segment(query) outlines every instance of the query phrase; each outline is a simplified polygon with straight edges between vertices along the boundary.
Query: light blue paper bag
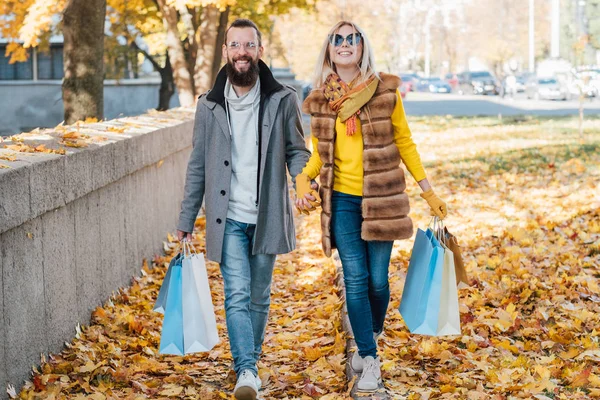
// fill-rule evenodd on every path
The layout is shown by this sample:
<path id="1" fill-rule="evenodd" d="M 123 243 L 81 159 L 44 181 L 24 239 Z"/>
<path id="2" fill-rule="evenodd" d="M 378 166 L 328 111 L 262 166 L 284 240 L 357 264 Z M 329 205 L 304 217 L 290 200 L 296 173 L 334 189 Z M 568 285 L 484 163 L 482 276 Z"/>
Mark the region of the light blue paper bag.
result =
<path id="1" fill-rule="evenodd" d="M 155 304 L 153 310 L 162 314 L 164 314 L 166 303 L 168 288 L 170 281 L 172 271 L 175 264 L 181 266 L 182 258 L 181 254 L 179 253 L 171 259 L 169 266 L 162 284 Z"/>
<path id="2" fill-rule="evenodd" d="M 409 265 L 400 306 L 400 312 L 410 332 L 420 334 L 436 336 L 437 332 L 440 308 L 440 298 L 442 287 L 442 279 L 444 264 L 444 251 L 430 228 L 425 231 L 418 229 Z"/>
<path id="3" fill-rule="evenodd" d="M 184 351 L 183 319 L 182 302 L 182 270 L 181 263 L 175 263 L 171 268 L 171 275 L 168 284 L 168 288 L 166 294 L 166 305 L 164 309 L 164 315 L 159 352 L 160 354 L 183 355 Z"/>

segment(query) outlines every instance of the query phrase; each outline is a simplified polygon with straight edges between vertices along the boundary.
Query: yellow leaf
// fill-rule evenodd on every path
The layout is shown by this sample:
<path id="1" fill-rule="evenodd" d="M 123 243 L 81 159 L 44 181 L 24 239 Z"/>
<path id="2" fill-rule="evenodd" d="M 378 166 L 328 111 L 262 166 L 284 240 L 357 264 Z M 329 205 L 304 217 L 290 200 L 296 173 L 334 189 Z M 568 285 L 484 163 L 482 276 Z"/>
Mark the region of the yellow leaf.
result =
<path id="1" fill-rule="evenodd" d="M 320 348 L 316 347 L 318 348 L 304 348 L 304 354 L 306 359 L 310 361 L 314 361 L 322 357 L 322 353 Z"/>
<path id="2" fill-rule="evenodd" d="M 62 135 L 62 138 L 65 139 L 75 139 L 80 137 L 80 134 L 76 131 L 71 131 Z"/>
<path id="3" fill-rule="evenodd" d="M 496 346 L 510 351 L 514 354 L 518 354 L 519 352 L 519 350 L 515 345 L 511 344 L 508 340 L 504 340 L 497 343 L 496 342 Z"/>
<path id="4" fill-rule="evenodd" d="M 184 388 L 185 387 L 174 385 L 168 385 L 164 386 L 169 388 L 167 388 L 158 393 L 163 396 L 178 396 L 183 392 Z"/>
<path id="5" fill-rule="evenodd" d="M 571 347 L 568 351 L 562 352 L 558 355 L 562 358 L 565 359 L 571 359 L 579 355 L 580 353 L 580 351 L 574 347 Z"/>
<path id="6" fill-rule="evenodd" d="M 125 132 L 125 128 L 121 128 L 113 127 L 112 126 L 107 129 L 108 132 L 117 133 L 123 133 Z"/>
<path id="7" fill-rule="evenodd" d="M 440 392 L 443 393 L 452 393 L 456 390 L 454 386 L 449 384 L 445 385 L 440 386 Z"/>
<path id="8" fill-rule="evenodd" d="M 588 367 L 578 373 L 571 381 L 570 386 L 575 387 L 584 387 L 588 385 L 592 367 Z"/>
<path id="9" fill-rule="evenodd" d="M 16 161 L 17 157 L 15 153 L 0 153 L 0 158 L 1 160 L 10 161 Z"/>
<path id="10" fill-rule="evenodd" d="M 82 373 L 92 372 L 101 366 L 105 364 L 104 360 L 95 364 L 91 361 L 88 361 L 85 365 L 79 368 L 79 372 Z"/>

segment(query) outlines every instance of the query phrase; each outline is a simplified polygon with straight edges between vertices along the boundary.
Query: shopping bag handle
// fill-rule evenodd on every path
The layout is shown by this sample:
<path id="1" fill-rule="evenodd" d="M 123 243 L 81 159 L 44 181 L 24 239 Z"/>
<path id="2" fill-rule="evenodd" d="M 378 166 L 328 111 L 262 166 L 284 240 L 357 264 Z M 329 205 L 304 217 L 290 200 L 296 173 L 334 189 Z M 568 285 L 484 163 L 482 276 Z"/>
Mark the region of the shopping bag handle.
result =
<path id="1" fill-rule="evenodd" d="M 196 254 L 196 252 L 190 241 L 184 238 L 182 241 L 182 245 L 183 255 L 184 257 L 188 257 L 192 255 L 192 254 Z"/>
<path id="2" fill-rule="evenodd" d="M 447 248 L 447 239 L 444 233 L 445 226 L 444 222 L 440 218 L 436 216 L 432 216 L 428 226 L 432 231 L 434 233 L 434 237 L 443 245 L 443 247 Z"/>

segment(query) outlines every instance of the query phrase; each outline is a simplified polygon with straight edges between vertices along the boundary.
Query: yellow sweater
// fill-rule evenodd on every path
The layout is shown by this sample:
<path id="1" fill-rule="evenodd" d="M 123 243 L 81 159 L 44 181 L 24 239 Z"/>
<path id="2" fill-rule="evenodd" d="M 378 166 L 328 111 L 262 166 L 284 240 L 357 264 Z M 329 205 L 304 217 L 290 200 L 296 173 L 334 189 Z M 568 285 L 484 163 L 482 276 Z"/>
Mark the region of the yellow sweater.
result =
<path id="1" fill-rule="evenodd" d="M 341 122 L 339 116 L 336 121 L 336 129 L 334 173 L 334 190 L 340 192 L 353 195 L 362 196 L 363 182 L 363 144 L 361 124 L 357 117 L 357 129 L 353 136 L 347 136 L 345 123 Z M 413 177 L 418 182 L 427 177 L 415 144 L 412 139 L 410 128 L 407 123 L 400 93 L 397 91 L 397 102 L 391 117 L 394 130 L 394 141 L 399 151 L 402 160 Z M 314 180 L 319 174 L 320 169 L 323 164 L 317 150 L 318 140 L 313 136 L 312 140 L 313 146 L 313 153 L 302 171 Z"/>

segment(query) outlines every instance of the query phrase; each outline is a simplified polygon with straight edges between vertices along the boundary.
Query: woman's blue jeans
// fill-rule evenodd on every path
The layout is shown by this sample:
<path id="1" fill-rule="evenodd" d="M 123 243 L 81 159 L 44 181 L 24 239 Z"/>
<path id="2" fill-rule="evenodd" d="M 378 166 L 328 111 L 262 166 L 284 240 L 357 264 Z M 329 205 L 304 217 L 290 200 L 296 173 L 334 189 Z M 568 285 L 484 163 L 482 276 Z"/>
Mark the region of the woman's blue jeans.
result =
<path id="1" fill-rule="evenodd" d="M 362 213 L 361 211 L 362 197 L 334 191 L 332 197 L 332 211 L 331 232 L 333 241 L 338 250 L 343 269 L 346 292 L 346 301 L 350 321 L 360 357 L 377 356 L 377 349 L 373 334 L 382 331 L 390 296 L 388 273 L 393 241 L 366 241 L 361 238 Z"/>

